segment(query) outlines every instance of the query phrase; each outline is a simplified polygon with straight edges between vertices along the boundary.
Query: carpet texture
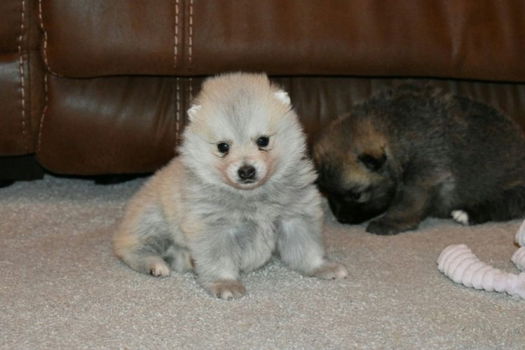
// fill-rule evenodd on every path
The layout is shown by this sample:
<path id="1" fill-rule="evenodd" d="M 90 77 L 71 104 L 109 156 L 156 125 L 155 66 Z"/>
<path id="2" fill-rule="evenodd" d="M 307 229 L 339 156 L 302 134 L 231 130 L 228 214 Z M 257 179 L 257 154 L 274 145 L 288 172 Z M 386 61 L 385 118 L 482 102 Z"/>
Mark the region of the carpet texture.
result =
<path id="1" fill-rule="evenodd" d="M 192 274 L 173 274 L 170 278 L 158 279 L 131 271 L 111 254 L 111 237 L 126 202 L 142 183 L 143 179 L 117 185 L 101 186 L 86 180 L 66 179 L 47 176 L 44 180 L 17 183 L 0 191 L 0 349 L 15 349 L 525 349 L 525 301 L 502 294 L 473 290 L 454 284 L 437 270 L 436 259 L 446 245 L 465 242 L 483 261 L 510 272 L 518 272 L 509 259 L 517 247 L 512 241 L 521 222 L 493 223 L 472 227 L 463 227 L 449 220 L 426 220 L 418 231 L 385 238 L 366 233 L 363 226 L 342 226 L 327 217 L 325 234 L 328 254 L 348 266 L 350 277 L 341 281 L 324 281 L 303 277 L 274 260 L 260 270 L 242 277 L 249 294 L 235 302 L 212 299 L 197 285 Z"/>

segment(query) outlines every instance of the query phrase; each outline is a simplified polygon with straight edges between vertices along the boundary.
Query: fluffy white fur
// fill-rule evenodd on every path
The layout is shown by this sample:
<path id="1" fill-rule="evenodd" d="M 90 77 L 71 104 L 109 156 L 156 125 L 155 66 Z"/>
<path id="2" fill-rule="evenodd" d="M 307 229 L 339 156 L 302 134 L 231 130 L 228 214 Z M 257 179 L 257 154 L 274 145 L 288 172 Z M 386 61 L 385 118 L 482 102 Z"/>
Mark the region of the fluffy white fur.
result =
<path id="1" fill-rule="evenodd" d="M 319 193 L 313 183 L 316 177 L 312 164 L 305 154 L 305 137 L 286 93 L 270 83 L 266 75 L 235 73 L 210 78 L 203 83 L 202 89 L 188 112 L 190 123 L 184 133 L 181 155 L 155 174 L 131 200 L 119 229 L 114 238 L 115 254 L 133 269 L 156 276 L 167 276 L 172 269 L 181 272 L 195 270 L 199 282 L 211 295 L 225 299 L 239 297 L 246 293 L 239 279 L 241 273 L 261 267 L 276 253 L 290 267 L 306 275 L 329 279 L 344 278 L 348 274 L 344 266 L 326 259 L 321 236 L 322 212 Z M 253 166 L 255 174 L 248 182 L 240 178 L 239 169 L 243 166 Z M 269 137 L 269 144 L 261 148 L 256 141 L 262 137 Z M 222 153 L 217 146 L 222 143 L 228 143 L 229 151 Z"/>

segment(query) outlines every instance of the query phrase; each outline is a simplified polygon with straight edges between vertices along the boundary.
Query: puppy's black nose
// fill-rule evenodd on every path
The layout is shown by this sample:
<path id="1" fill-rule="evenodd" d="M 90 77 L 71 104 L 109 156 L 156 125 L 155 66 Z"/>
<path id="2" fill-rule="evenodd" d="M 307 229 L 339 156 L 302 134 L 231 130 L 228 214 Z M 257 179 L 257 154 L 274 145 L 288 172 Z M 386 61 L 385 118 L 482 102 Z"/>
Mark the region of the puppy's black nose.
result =
<path id="1" fill-rule="evenodd" d="M 238 170 L 238 175 L 241 180 L 252 180 L 254 179 L 256 174 L 256 170 L 253 166 L 249 165 L 242 165 Z"/>

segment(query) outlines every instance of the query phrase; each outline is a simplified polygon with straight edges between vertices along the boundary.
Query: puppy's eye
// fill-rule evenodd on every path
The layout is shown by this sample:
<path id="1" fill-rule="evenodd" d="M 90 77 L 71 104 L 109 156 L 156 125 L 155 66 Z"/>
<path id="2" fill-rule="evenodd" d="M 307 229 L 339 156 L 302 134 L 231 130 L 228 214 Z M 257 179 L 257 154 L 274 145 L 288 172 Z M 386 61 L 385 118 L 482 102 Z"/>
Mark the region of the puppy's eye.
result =
<path id="1" fill-rule="evenodd" d="M 223 154 L 227 154 L 229 152 L 230 146 L 229 144 L 225 142 L 220 142 L 222 143 L 218 143 L 217 146 L 218 151 Z"/>
<path id="2" fill-rule="evenodd" d="M 257 138 L 256 143 L 258 147 L 263 148 L 267 146 L 268 146 L 269 142 L 269 137 L 265 136 L 260 136 L 262 137 Z"/>
<path id="3" fill-rule="evenodd" d="M 362 162 L 366 167 L 367 168 L 372 171 L 377 171 L 381 169 L 385 163 L 387 159 L 385 154 L 380 155 L 382 156 L 377 157 L 367 154 L 360 154 L 358 158 L 360 162 Z"/>

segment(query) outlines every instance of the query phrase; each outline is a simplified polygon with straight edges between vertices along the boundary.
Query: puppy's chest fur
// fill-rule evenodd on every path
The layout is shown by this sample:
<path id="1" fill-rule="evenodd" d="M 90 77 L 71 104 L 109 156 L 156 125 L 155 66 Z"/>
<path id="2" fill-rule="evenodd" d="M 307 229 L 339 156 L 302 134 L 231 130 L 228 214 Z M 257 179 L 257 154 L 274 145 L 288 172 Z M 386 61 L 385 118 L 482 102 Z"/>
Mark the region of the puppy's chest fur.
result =
<path id="1" fill-rule="evenodd" d="M 238 266 L 244 271 L 251 271 L 261 266 L 269 260 L 275 250 L 278 237 L 278 222 L 282 213 L 286 208 L 286 204 L 279 200 L 279 196 L 269 196 L 265 193 L 251 197 L 238 196 L 233 193 L 216 193 L 211 191 L 202 193 L 206 196 L 199 195 L 189 200 L 192 210 L 197 219 L 202 221 L 206 228 L 203 239 L 207 241 L 206 246 L 212 247 L 227 246 L 227 254 L 236 258 Z"/>

